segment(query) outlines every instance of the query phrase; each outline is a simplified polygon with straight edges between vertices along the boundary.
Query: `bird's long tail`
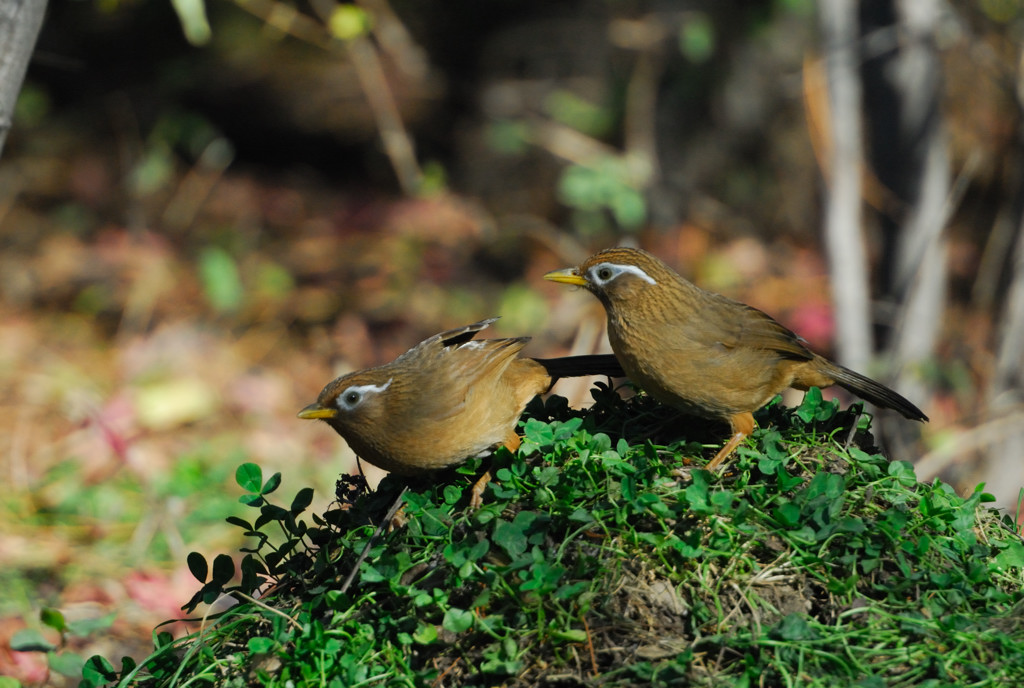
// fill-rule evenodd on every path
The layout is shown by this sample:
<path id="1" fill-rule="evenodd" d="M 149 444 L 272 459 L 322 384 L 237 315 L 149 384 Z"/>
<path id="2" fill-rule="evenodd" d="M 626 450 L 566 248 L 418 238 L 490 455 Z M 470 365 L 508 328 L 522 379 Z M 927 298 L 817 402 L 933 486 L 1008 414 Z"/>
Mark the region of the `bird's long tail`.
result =
<path id="1" fill-rule="evenodd" d="M 579 377 L 597 375 L 612 377 L 625 377 L 625 373 L 615 356 L 611 354 L 595 354 L 546 359 L 534 359 L 538 363 L 543 366 L 553 380 L 565 377 Z"/>
<path id="2" fill-rule="evenodd" d="M 910 420 L 928 421 L 928 417 L 916 406 L 897 392 L 874 380 L 837 364 L 832 364 L 828 372 L 834 377 L 835 383 L 876 406 L 895 410 Z"/>

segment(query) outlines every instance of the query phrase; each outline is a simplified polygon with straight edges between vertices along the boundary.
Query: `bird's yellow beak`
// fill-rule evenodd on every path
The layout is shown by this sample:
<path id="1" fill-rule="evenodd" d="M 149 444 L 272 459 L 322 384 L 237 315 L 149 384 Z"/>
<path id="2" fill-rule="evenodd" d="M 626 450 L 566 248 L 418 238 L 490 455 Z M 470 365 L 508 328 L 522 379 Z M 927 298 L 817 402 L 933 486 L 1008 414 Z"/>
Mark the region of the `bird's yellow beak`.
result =
<path id="1" fill-rule="evenodd" d="M 544 279 L 551 281 L 579 286 L 584 286 L 588 283 L 585 278 L 577 274 L 575 268 L 566 268 L 566 269 L 550 272 L 544 275 Z"/>
<path id="2" fill-rule="evenodd" d="M 337 410 L 329 407 L 322 407 L 319 402 L 314 402 L 301 410 L 297 415 L 300 419 L 320 419 L 325 420 L 333 418 L 337 415 Z"/>

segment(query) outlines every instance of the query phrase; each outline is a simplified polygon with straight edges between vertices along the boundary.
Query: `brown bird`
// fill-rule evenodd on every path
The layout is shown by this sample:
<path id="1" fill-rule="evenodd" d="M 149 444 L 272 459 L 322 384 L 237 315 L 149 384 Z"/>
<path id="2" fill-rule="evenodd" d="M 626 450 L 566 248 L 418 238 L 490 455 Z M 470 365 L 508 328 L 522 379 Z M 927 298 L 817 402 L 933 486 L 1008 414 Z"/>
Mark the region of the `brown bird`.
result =
<path id="1" fill-rule="evenodd" d="M 788 387 L 805 390 L 811 387 L 840 386 L 878 406 L 893 409 L 912 420 L 929 420 L 914 404 L 886 386 L 809 351 L 804 340 L 760 310 L 693 285 L 652 254 L 633 248 L 613 248 L 598 253 L 576 267 L 545 274 L 547 280 L 585 287 L 601 301 L 606 311 L 610 344 L 628 377 L 660 402 L 696 416 L 727 420 L 734 435 L 706 467 L 716 469 L 755 428 L 752 413 Z"/>
<path id="2" fill-rule="evenodd" d="M 323 420 L 345 439 L 357 456 L 378 467 L 403 476 L 418 476 L 462 463 L 470 457 L 483 455 L 502 445 L 515 452 L 521 442 L 514 429 L 525 406 L 534 396 L 546 392 L 559 377 L 594 375 L 621 376 L 625 375 L 613 355 L 576 356 L 552 359 L 523 359 L 517 355 L 530 339 L 526 337 L 475 341 L 474 336 L 497 319 L 493 318 L 434 335 L 387 364 L 345 375 L 325 385 L 317 400 L 300 411 L 299 418 Z"/>

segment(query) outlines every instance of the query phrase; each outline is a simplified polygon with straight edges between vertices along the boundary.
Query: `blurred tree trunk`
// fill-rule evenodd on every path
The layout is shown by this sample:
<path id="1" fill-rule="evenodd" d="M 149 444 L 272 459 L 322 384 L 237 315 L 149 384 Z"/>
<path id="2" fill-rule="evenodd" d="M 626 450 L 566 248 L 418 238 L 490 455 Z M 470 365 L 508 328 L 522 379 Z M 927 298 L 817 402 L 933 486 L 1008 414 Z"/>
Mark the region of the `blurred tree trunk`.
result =
<path id="1" fill-rule="evenodd" d="M 930 395 L 930 386 L 921 375 L 921 370 L 933 357 L 945 310 L 948 287 L 948 236 L 945 230 L 951 213 L 951 179 L 948 143 L 941 106 L 943 81 L 939 54 L 934 40 L 943 11 L 937 0 L 900 0 L 898 6 L 899 57 L 889 84 L 898 99 L 900 118 L 886 125 L 879 120 L 873 130 L 896 125 L 900 130 L 899 152 L 904 155 L 895 171 L 902 173 L 897 183 L 898 198 L 906 203 L 906 212 L 893 232 L 887 232 L 886 246 L 892 258 L 890 269 L 883 273 L 888 280 L 885 293 L 891 303 L 900 304 L 891 350 L 896 352 L 892 376 L 901 392 L 910 398 L 923 401 Z M 906 443 L 920 435 L 918 429 L 901 422 L 891 434 Z"/>
<path id="2" fill-rule="evenodd" d="M 0 5 L 0 155 L 2 153 L 7 134 L 12 124 L 14 107 L 23 82 L 26 70 L 41 27 L 46 8 L 46 0 L 4 0 Z"/>
<path id="3" fill-rule="evenodd" d="M 878 216 L 883 238 L 881 288 L 891 316 L 883 322 L 882 337 L 887 349 L 895 353 L 890 375 L 901 392 L 912 400 L 924 401 L 930 390 L 918 371 L 932 358 L 944 313 L 947 288 L 948 239 L 944 231 L 950 214 L 949 200 L 951 188 L 948 145 L 941 108 L 942 88 L 941 66 L 934 38 L 942 10 L 937 0 L 873 0 L 861 4 L 861 26 L 863 35 L 865 102 L 871 141 L 872 169 L 884 187 L 893 193 L 896 203 Z"/>
<path id="4" fill-rule="evenodd" d="M 831 173 L 828 245 L 832 267 L 840 339 L 840 360 L 862 370 L 871 350 L 871 326 L 867 319 L 867 281 L 863 237 L 860 230 L 860 200 L 850 200 L 851 190 L 840 188 L 840 180 L 861 194 L 861 185 L 853 179 L 865 173 L 880 191 L 875 198 L 863 196 L 879 210 L 878 221 L 883 241 L 879 280 L 882 303 L 875 331 L 885 350 L 892 352 L 888 382 L 911 400 L 923 405 L 930 391 L 918 373 L 933 354 L 945 306 L 947 241 L 943 231 L 949 214 L 950 175 L 946 137 L 940 107 L 942 75 L 933 38 L 940 12 L 937 0 L 823 0 L 820 7 L 829 67 L 833 145 L 836 155 Z M 907 444 L 919 435 L 919 428 L 901 420 L 880 426 L 893 453 L 911 456 Z M 860 145 L 860 129 L 842 118 L 855 118 L 864 111 L 869 165 L 862 171 L 859 157 L 841 154 L 845 147 Z M 859 76 L 835 71 L 849 63 L 848 51 L 860 65 Z M 858 86 L 863 88 L 863 102 L 848 103 Z M 849 113 L 835 112 L 840 107 L 855 108 Z M 837 91 L 848 90 L 841 103 Z M 858 85 L 848 86 L 839 76 Z"/>
<path id="5" fill-rule="evenodd" d="M 988 396 L 986 412 L 989 470 L 999 480 L 990 480 L 988 490 L 996 496 L 999 506 L 1014 507 L 1015 518 L 1021 523 L 1020 492 L 1024 485 L 1024 464 L 1020 461 L 1024 453 L 1024 425 L 1021 421 L 1024 408 L 1024 303 L 1024 213 L 1021 208 L 1024 191 L 1020 187 L 1020 175 L 1016 175 L 1017 193 L 1005 213 L 1014 215 L 1017 225 L 1016 247 L 1007 258 L 1010 270 L 1010 281 L 1003 308 L 1003 316 L 998 319 L 999 327 L 994 374 Z M 1024 141 L 1018 141 L 1017 150 L 1018 161 L 1024 147 Z"/>
<path id="6" fill-rule="evenodd" d="M 858 370 L 866 369 L 873 350 L 868 283 L 868 265 L 862 228 L 862 165 L 861 86 L 857 68 L 859 57 L 857 50 L 857 0 L 822 0 L 819 7 L 825 54 L 825 70 L 828 86 L 831 145 L 831 157 L 826 163 L 829 186 L 826 201 L 825 234 L 837 321 L 837 356 L 845 365 Z"/>

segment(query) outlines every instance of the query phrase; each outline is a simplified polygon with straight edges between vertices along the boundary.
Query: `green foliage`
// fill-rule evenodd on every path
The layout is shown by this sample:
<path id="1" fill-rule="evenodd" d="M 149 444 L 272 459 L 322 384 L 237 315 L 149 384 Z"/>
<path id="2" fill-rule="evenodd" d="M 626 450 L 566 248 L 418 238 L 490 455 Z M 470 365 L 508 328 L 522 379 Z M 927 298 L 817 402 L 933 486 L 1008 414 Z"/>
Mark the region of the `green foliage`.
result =
<path id="1" fill-rule="evenodd" d="M 129 174 L 130 189 L 137 197 L 145 197 L 162 191 L 173 184 L 179 159 L 177 154 L 184 153 L 189 159 L 194 159 L 200 169 L 225 169 L 234 157 L 234 148 L 213 124 L 203 116 L 189 111 L 171 110 L 162 113 L 149 132 L 141 155 Z M 181 221 L 189 222 L 185 217 L 175 217 L 176 212 L 169 209 L 170 215 L 168 219 L 173 225 Z"/>
<path id="2" fill-rule="evenodd" d="M 576 223 L 583 231 L 595 231 L 603 228 L 602 214 L 608 211 L 620 227 L 627 230 L 637 230 L 646 219 L 647 209 L 645 199 L 641 191 L 631 179 L 629 167 L 624 160 L 607 156 L 592 166 L 570 165 L 563 173 L 558 186 L 559 200 L 575 210 Z"/>
<path id="3" fill-rule="evenodd" d="M 571 91 L 565 90 L 554 90 L 545 98 L 544 109 L 552 118 L 589 136 L 598 137 L 607 136 L 612 133 L 613 121 L 612 113 L 609 109 L 601 107 L 587 101 Z"/>
<path id="4" fill-rule="evenodd" d="M 303 488 L 296 495 L 287 509 L 271 504 L 266 497 L 276 491 L 281 482 L 281 474 L 277 472 L 264 482 L 261 467 L 247 462 L 238 467 L 235 477 L 237 483 L 246 493 L 239 498 L 239 502 L 260 511 L 259 517 L 252 523 L 237 517 L 228 517 L 227 522 L 243 529 L 245 535 L 256 538 L 255 546 L 242 549 L 241 576 L 239 585 L 227 587 L 237 574 L 233 558 L 223 554 L 216 556 L 211 566 L 200 553 L 193 552 L 188 555 L 187 562 L 190 572 L 203 586 L 182 609 L 192 613 L 200 603 L 211 604 L 222 596 L 236 592 L 246 596 L 251 595 L 271 578 L 277 579 L 289 573 L 301 573 L 310 563 L 307 553 L 311 544 L 307 539 L 308 529 L 305 523 L 296 519 L 312 502 L 313 492 L 312 488 Z M 280 544 L 274 544 L 270 535 L 261 529 L 272 523 L 276 524 L 284 538 Z"/>
<path id="5" fill-rule="evenodd" d="M 260 512 L 255 522 L 228 518 L 256 541 L 243 558 L 241 584 L 230 586 L 236 568 L 225 554 L 209 562 L 193 553 L 188 566 L 204 585 L 187 607 L 227 594 L 239 601 L 195 635 L 176 641 L 158 633 L 154 653 L 139 664 L 94 657 L 83 668 L 83 685 L 423 686 L 537 685 L 556 674 L 572 685 L 729 685 L 886 686 L 1015 684 L 1024 678 L 1024 626 L 1021 622 L 1024 550 L 1011 522 L 984 506 L 991 498 L 980 489 L 962 498 L 944 483 L 919 484 L 908 463 L 887 461 L 870 445 L 869 424 L 857 407 L 844 412 L 812 391 L 797 410 L 771 405 L 757 415 L 760 427 L 721 475 L 699 468 L 716 447 L 678 438 L 686 424 L 642 396 L 623 403 L 608 386 L 596 387 L 594 408 L 578 413 L 557 397 L 529 406 L 518 454 L 499 451 L 492 458 L 494 476 L 481 509 L 464 509 L 472 468 L 404 493 L 404 525 L 372 541 L 373 526 L 401 486 L 390 478 L 374 493 L 356 498 L 339 489 L 339 504 L 307 526 L 297 519 L 310 504 L 311 492 L 302 489 L 287 508 L 270 503 L 282 481 L 247 463 L 237 470 L 243 504 Z M 356 567 L 355 585 L 343 591 L 339 582 Z M 653 440 L 666 434 L 675 438 L 664 445 Z"/>
<path id="6" fill-rule="evenodd" d="M 211 40 L 212 32 L 207 18 L 204 0 L 171 0 L 171 4 L 178 16 L 185 37 L 192 45 L 197 46 L 205 45 Z"/>
<path id="7" fill-rule="evenodd" d="M 15 126 L 29 128 L 36 127 L 43 123 L 50 113 L 52 104 L 46 91 L 30 83 L 26 83 L 19 94 L 15 105 L 14 118 Z"/>
<path id="8" fill-rule="evenodd" d="M 97 618 L 68 621 L 60 611 L 52 608 L 45 607 L 40 611 L 39 620 L 42 625 L 59 634 L 59 641 L 55 643 L 50 641 L 38 629 L 28 628 L 17 631 L 10 640 L 10 649 L 15 652 L 37 652 L 45 654 L 49 669 L 63 676 L 73 678 L 82 675 L 85 661 L 80 655 L 67 649 L 68 639 L 72 637 L 83 638 L 109 629 L 116 617 L 113 613 Z M 5 688 L 5 684 L 0 682 L 0 688 Z M 16 682 L 9 685 L 20 685 Z"/>
<path id="9" fill-rule="evenodd" d="M 333 37 L 345 41 L 365 36 L 373 26 L 373 16 L 363 8 L 356 5 L 340 4 L 332 9 L 327 23 L 327 27 Z"/>
<path id="10" fill-rule="evenodd" d="M 140 558 L 160 566 L 174 563 L 176 541 L 208 541 L 223 532 L 223 519 L 237 499 L 224 488 L 233 468 L 244 456 L 244 451 L 222 449 L 228 441 L 216 438 L 179 456 L 168 471 L 150 476 L 136 471 L 121 470 L 101 480 L 91 478 L 89 464 L 73 454 L 49 467 L 34 486 L 35 511 L 13 500 L 7 503 L 6 517 L 19 519 L 20 526 L 44 533 L 52 529 L 79 532 L 83 523 L 104 523 L 104 527 L 91 530 L 88 537 L 89 563 L 77 557 L 73 566 L 58 560 L 48 569 L 25 569 L 8 560 L 6 566 L 0 566 L 0 611 L 8 617 L 18 616 L 31 617 L 38 613 L 38 600 L 47 600 L 55 589 L 72 586 L 87 576 L 101 579 L 138 565 Z M 153 527 L 151 537 L 139 540 L 131 539 L 154 523 L 166 523 L 168 527 Z M 68 623 L 76 635 L 81 621 L 76 619 Z"/>
<path id="11" fill-rule="evenodd" d="M 979 3 L 980 8 L 985 15 L 995 22 L 1005 23 L 1009 23 L 1021 16 L 1022 12 L 1021 4 L 1012 0 L 981 0 Z"/>
<path id="12" fill-rule="evenodd" d="M 694 63 L 705 63 L 712 57 L 716 46 L 716 37 L 714 24 L 707 14 L 700 12 L 696 12 L 681 24 L 678 37 L 678 44 L 681 53 Z"/>
<path id="13" fill-rule="evenodd" d="M 485 131 L 486 139 L 489 146 L 499 153 L 507 155 L 519 155 L 525 153 L 529 146 L 530 134 L 529 125 L 524 121 L 503 119 L 492 122 Z"/>
<path id="14" fill-rule="evenodd" d="M 211 247 L 202 251 L 199 257 L 198 272 L 203 284 L 205 296 L 210 304 L 216 311 L 223 312 L 233 311 L 241 305 L 244 297 L 244 291 L 236 262 L 225 250 L 215 247 Z"/>

